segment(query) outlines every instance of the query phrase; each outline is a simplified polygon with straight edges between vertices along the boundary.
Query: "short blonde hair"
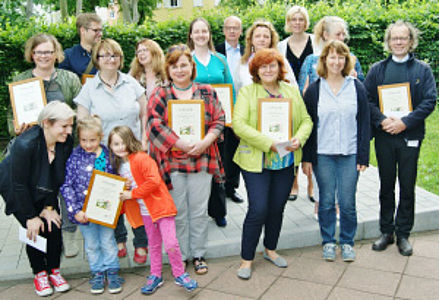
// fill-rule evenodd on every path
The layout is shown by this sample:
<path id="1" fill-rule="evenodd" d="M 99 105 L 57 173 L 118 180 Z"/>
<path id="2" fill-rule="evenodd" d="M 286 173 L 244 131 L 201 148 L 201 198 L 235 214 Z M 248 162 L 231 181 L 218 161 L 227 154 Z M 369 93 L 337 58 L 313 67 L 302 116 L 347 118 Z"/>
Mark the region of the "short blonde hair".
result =
<path id="1" fill-rule="evenodd" d="M 98 56 L 100 51 L 103 50 L 107 52 L 111 52 L 116 55 L 120 55 L 120 62 L 119 69 L 120 71 L 123 67 L 124 58 L 123 51 L 120 45 L 115 40 L 108 38 L 107 38 L 98 42 L 93 46 L 92 53 L 92 61 L 95 68 L 99 70 L 99 61 Z"/>
<path id="2" fill-rule="evenodd" d="M 277 50 L 277 45 L 279 40 L 279 36 L 274 27 L 269 21 L 261 20 L 256 20 L 252 25 L 252 26 L 247 29 L 246 34 L 245 40 L 246 44 L 243 56 L 242 55 L 241 62 L 246 64 L 250 56 L 254 51 L 252 43 L 253 34 L 257 27 L 264 27 L 268 29 L 269 29 L 271 37 L 271 42 L 269 48 L 275 49 L 276 48 Z"/>
<path id="3" fill-rule="evenodd" d="M 406 27 L 408 30 L 411 43 L 412 43 L 409 49 L 409 52 L 413 52 L 417 47 L 419 42 L 419 30 L 416 28 L 409 22 L 401 20 L 399 20 L 394 23 L 390 24 L 387 28 L 385 32 L 384 41 L 384 50 L 388 52 L 392 52 L 389 46 L 389 42 L 391 38 L 391 32 L 393 28 L 398 27 Z"/>
<path id="4" fill-rule="evenodd" d="M 349 75 L 354 66 L 353 61 L 351 57 L 349 47 L 344 43 L 338 40 L 333 40 L 326 44 L 321 53 L 319 59 L 316 71 L 320 77 L 327 78 L 328 72 L 327 66 L 326 64 L 326 60 L 331 51 L 335 51 L 339 55 L 343 55 L 345 58 L 345 65 L 342 71 L 342 77 Z"/>
<path id="5" fill-rule="evenodd" d="M 76 28 L 79 35 L 80 33 L 80 29 L 81 27 L 88 28 L 91 24 L 93 22 L 100 24 L 102 24 L 102 20 L 101 19 L 97 14 L 93 13 L 82 13 L 78 15 L 76 21 Z"/>
<path id="6" fill-rule="evenodd" d="M 75 116 L 76 115 L 74 111 L 72 110 L 70 106 L 65 103 L 58 100 L 56 100 L 48 103 L 43 109 L 40 113 L 38 117 L 38 123 L 42 128 L 43 124 L 43 120 L 48 120 L 52 125 L 55 121 L 60 120 L 67 120 Z"/>
<path id="7" fill-rule="evenodd" d="M 299 6 L 296 5 L 296 6 L 291 7 L 287 12 L 285 18 L 285 26 L 284 28 L 285 32 L 290 33 L 292 32 L 292 30 L 288 23 L 292 18 L 295 14 L 300 13 L 304 17 L 305 21 L 305 32 L 309 27 L 310 23 L 309 19 L 309 15 L 305 7 Z"/>
<path id="8" fill-rule="evenodd" d="M 41 33 L 33 36 L 26 41 L 25 48 L 24 57 L 26 61 L 31 63 L 33 62 L 32 55 L 35 48 L 39 45 L 47 42 L 51 42 L 53 44 L 54 50 L 54 54 L 56 57 L 56 61 L 59 63 L 63 61 L 64 59 L 64 55 L 63 50 L 61 45 L 53 35 L 45 33 Z"/>
<path id="9" fill-rule="evenodd" d="M 82 130 L 87 130 L 94 131 L 98 136 L 102 137 L 103 135 L 102 121 L 101 120 L 98 115 L 89 115 L 77 121 L 77 134 L 79 139 L 80 135 L 80 134 Z"/>
<path id="10" fill-rule="evenodd" d="M 162 82 L 165 81 L 166 77 L 164 69 L 164 55 L 163 51 L 157 42 L 150 39 L 145 38 L 137 42 L 135 50 L 137 51 L 140 45 L 146 46 L 151 55 L 151 68 L 154 73 Z M 139 81 L 141 75 L 144 71 L 144 66 L 140 64 L 136 54 L 132 61 L 130 65 L 130 74 Z"/>

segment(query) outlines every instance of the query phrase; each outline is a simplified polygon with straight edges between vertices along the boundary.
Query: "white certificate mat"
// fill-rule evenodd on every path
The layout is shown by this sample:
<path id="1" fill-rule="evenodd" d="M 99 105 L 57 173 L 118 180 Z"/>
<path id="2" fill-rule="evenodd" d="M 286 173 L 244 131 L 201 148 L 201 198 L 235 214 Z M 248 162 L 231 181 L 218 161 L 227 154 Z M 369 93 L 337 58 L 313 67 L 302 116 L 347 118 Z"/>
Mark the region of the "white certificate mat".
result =
<path id="1" fill-rule="evenodd" d="M 88 191 L 84 204 L 83 209 L 89 221 L 95 223 L 115 229 L 121 208 L 120 194 L 124 189 L 126 179 L 121 177 L 96 170 L 94 170 L 89 184 Z"/>
<path id="2" fill-rule="evenodd" d="M 205 130 L 204 115 L 205 108 L 203 100 L 168 100 L 168 120 L 169 126 L 179 138 L 189 142 L 196 142 L 202 140 L 204 137 Z"/>
<path id="3" fill-rule="evenodd" d="M 231 126 L 232 124 L 233 106 L 233 88 L 232 84 L 212 84 L 212 86 L 215 90 L 217 94 L 218 99 L 220 102 L 225 113 L 225 125 L 227 126 Z"/>
<path id="4" fill-rule="evenodd" d="M 278 142 L 285 142 L 291 139 L 291 129 L 292 125 L 291 118 L 291 99 L 277 98 L 267 98 L 263 99 L 258 99 L 259 105 L 258 126 L 258 130 L 263 134 Z"/>
<path id="5" fill-rule="evenodd" d="M 39 114 L 47 103 L 42 78 L 32 78 L 25 80 L 16 82 L 9 84 L 9 88 L 10 98 L 14 116 L 14 126 L 18 129 L 23 123 L 28 124 L 36 124 L 38 119 Z"/>
<path id="6" fill-rule="evenodd" d="M 379 100 L 381 112 L 388 117 L 395 117 L 400 118 L 405 116 L 409 114 L 412 110 L 412 104 L 410 91 L 410 87 L 409 83 L 404 83 L 400 84 L 383 85 L 378 87 Z"/>
<path id="7" fill-rule="evenodd" d="M 27 238 L 27 229 L 24 228 L 20 226 L 19 229 L 19 240 L 39 250 L 44 253 L 47 253 L 47 239 L 38 235 L 37 235 L 35 243 L 33 240 Z M 52 226 L 57 226 L 53 224 L 52 224 Z"/>

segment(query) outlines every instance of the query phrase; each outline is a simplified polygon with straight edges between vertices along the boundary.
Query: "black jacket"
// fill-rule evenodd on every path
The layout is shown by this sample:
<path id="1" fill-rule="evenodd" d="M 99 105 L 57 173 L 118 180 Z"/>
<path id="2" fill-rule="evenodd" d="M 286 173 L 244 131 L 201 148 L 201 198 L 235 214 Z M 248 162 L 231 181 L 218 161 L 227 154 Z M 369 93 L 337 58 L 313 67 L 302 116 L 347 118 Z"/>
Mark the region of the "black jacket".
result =
<path id="1" fill-rule="evenodd" d="M 408 62 L 408 76 L 410 83 L 410 91 L 413 107 L 413 111 L 408 115 L 401 119 L 408 128 L 400 134 L 405 138 L 409 140 L 423 140 L 425 133 L 425 119 L 435 108 L 437 97 L 437 93 L 435 80 L 429 65 L 415 58 L 411 53 Z M 382 130 L 380 123 L 387 117 L 381 113 L 379 107 L 378 86 L 383 85 L 385 71 L 387 64 L 392 58 L 390 55 L 388 58 L 374 64 L 369 71 L 364 82 L 364 84 L 368 92 L 371 112 L 371 125 L 374 130 Z"/>
<path id="2" fill-rule="evenodd" d="M 57 197 L 59 189 L 64 180 L 65 165 L 73 147 L 73 138 L 69 135 L 65 143 L 57 143 L 55 147 L 56 154 L 52 164 L 49 164 L 45 139 L 43 129 L 39 126 L 34 126 L 16 138 L 9 155 L 0 163 L 0 193 L 5 201 L 6 205 L 5 213 L 8 215 L 13 213 L 24 228 L 26 225 L 26 221 L 39 215 L 42 209 L 46 206 L 52 206 L 58 209 L 58 201 Z"/>
<path id="3" fill-rule="evenodd" d="M 370 116 L 366 89 L 359 80 L 355 79 L 354 81 L 357 94 L 357 114 L 356 118 L 357 122 L 357 164 L 368 166 L 369 162 L 370 142 Z M 310 162 L 315 166 L 317 163 L 317 138 L 318 116 L 318 105 L 321 79 L 318 79 L 309 86 L 304 96 L 304 101 L 314 125 L 310 136 L 303 149 L 303 156 L 302 161 L 306 162 Z"/>
<path id="4" fill-rule="evenodd" d="M 215 50 L 220 53 L 227 57 L 226 52 L 225 46 L 225 42 L 222 43 L 215 46 Z M 243 55 L 244 51 L 244 47 L 240 44 L 239 43 L 241 56 Z"/>

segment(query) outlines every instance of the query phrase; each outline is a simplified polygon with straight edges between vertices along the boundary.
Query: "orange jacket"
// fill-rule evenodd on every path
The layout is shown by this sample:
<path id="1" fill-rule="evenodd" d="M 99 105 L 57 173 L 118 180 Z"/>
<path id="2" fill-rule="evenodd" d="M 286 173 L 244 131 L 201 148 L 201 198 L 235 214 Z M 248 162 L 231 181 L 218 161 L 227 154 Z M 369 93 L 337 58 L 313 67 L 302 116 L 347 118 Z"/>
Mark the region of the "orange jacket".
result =
<path id="1" fill-rule="evenodd" d="M 129 222 L 134 229 L 144 225 L 140 214 L 140 208 L 136 199 L 143 199 L 151 217 L 153 222 L 165 217 L 174 216 L 177 214 L 177 210 L 173 200 L 166 186 L 159 173 L 156 163 L 149 155 L 144 152 L 137 152 L 129 155 L 128 158 L 132 175 L 138 187 L 132 190 L 132 199 L 124 201 L 122 210 L 126 215 Z"/>

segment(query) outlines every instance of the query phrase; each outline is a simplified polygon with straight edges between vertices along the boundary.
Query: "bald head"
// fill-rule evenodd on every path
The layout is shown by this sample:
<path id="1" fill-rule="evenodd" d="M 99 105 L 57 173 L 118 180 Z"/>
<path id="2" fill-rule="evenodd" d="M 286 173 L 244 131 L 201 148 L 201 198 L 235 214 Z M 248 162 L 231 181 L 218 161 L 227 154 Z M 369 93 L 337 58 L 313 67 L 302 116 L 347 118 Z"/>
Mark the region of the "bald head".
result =
<path id="1" fill-rule="evenodd" d="M 223 31 L 225 36 L 225 40 L 231 45 L 234 47 L 238 44 L 240 35 L 241 35 L 242 31 L 242 23 L 240 19 L 236 16 L 228 16 L 224 21 Z"/>

